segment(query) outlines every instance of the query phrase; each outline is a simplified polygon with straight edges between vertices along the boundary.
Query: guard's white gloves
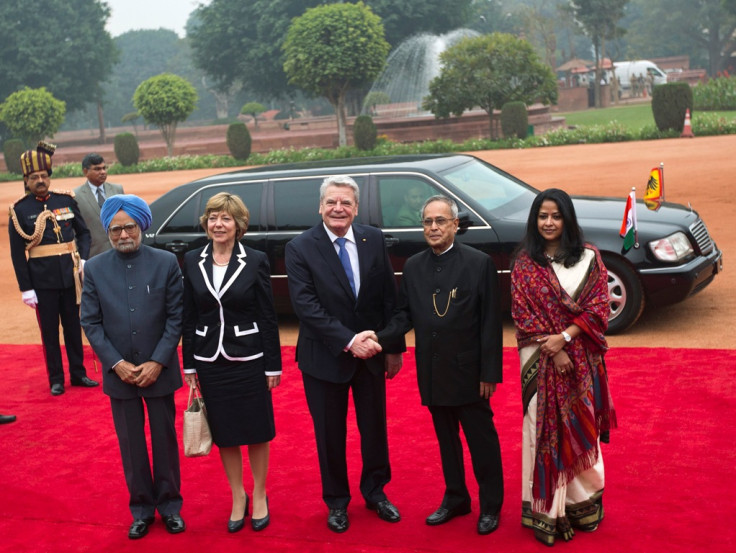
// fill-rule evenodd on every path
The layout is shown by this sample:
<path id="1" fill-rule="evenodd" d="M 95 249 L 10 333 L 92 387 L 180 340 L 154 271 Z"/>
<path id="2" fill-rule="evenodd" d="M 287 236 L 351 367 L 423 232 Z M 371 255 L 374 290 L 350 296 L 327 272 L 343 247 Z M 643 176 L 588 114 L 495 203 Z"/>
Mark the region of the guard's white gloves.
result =
<path id="1" fill-rule="evenodd" d="M 38 301 L 37 296 L 35 290 L 31 289 L 32 290 L 22 291 L 22 300 L 25 304 L 34 309 L 37 307 Z"/>

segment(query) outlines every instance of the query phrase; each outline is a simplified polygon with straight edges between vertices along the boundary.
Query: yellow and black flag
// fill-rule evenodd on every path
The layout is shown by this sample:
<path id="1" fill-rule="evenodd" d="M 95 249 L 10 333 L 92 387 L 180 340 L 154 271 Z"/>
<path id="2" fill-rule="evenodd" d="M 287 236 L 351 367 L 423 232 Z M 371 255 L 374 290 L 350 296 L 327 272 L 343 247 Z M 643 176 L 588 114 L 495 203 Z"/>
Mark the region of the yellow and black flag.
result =
<path id="1" fill-rule="evenodd" d="M 660 164 L 660 167 L 656 167 L 651 170 L 645 193 L 644 200 L 646 207 L 651 210 L 657 211 L 665 199 L 664 193 L 663 170 L 663 164 Z"/>

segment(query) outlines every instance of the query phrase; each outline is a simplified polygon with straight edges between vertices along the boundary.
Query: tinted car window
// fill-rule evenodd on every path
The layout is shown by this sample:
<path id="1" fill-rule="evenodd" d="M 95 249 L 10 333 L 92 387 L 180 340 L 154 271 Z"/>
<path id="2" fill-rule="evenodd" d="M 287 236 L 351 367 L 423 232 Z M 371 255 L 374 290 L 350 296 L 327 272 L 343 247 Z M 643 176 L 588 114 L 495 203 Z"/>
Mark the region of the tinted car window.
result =
<path id="1" fill-rule="evenodd" d="M 202 189 L 187 200 L 168 221 L 161 231 L 162 234 L 173 233 L 192 233 L 203 232 L 199 222 L 199 217 L 203 214 L 207 201 L 215 194 L 221 192 L 229 192 L 239 196 L 247 206 L 250 213 L 248 232 L 255 232 L 260 230 L 260 209 L 263 186 L 261 182 L 251 183 L 231 184 L 219 186 L 215 185 Z"/>
<path id="2" fill-rule="evenodd" d="M 490 211 L 494 211 L 524 195 L 529 189 L 517 181 L 513 180 L 506 174 L 498 171 L 488 165 L 476 160 L 472 160 L 440 173 L 466 196 L 475 200 L 484 208 Z"/>
<path id="3" fill-rule="evenodd" d="M 323 181 L 323 177 L 316 178 L 285 180 L 273 181 L 274 195 L 274 208 L 276 229 L 282 231 L 302 231 L 312 227 L 321 219 L 318 213 L 319 205 L 319 188 Z M 353 177 L 362 191 L 365 179 L 361 177 Z"/>
<path id="4" fill-rule="evenodd" d="M 382 217 L 382 226 L 402 228 L 409 227 L 420 227 L 421 208 L 427 198 L 440 192 L 433 188 L 423 179 L 413 176 L 391 175 L 391 176 L 378 176 L 378 185 Z"/>

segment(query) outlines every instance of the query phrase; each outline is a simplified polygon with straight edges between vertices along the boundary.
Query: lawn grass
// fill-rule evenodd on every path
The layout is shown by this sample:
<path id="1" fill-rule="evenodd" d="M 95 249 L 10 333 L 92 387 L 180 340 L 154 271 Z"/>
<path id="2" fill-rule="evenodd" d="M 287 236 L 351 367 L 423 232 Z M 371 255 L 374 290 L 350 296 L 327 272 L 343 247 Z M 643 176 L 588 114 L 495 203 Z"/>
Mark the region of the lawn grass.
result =
<path id="1" fill-rule="evenodd" d="M 564 116 L 567 126 L 580 126 L 605 125 L 615 121 L 631 131 L 639 131 L 647 125 L 655 125 L 650 103 L 635 104 L 621 105 L 598 109 L 588 109 L 580 111 L 556 113 L 557 116 Z M 736 118 L 736 111 L 700 111 L 695 113 L 694 118 L 701 114 L 710 114 L 716 116 L 721 116 L 731 119 Z"/>

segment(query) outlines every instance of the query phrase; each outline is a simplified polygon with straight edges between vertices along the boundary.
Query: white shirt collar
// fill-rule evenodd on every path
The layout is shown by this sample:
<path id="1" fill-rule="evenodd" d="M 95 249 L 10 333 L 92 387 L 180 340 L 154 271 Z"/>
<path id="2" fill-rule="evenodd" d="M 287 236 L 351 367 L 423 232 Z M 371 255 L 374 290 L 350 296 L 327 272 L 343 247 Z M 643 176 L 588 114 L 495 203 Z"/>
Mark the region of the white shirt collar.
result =
<path id="1" fill-rule="evenodd" d="M 454 240 L 449 247 L 445 250 L 439 254 L 437 255 L 439 256 L 443 255 L 450 251 L 452 249 L 454 245 Z"/>
<path id="2" fill-rule="evenodd" d="M 97 197 L 97 193 L 98 187 L 87 181 L 87 183 L 93 193 L 94 196 Z M 104 183 L 101 185 L 100 185 L 103 189 L 103 195 L 104 193 Z"/>
<path id="3" fill-rule="evenodd" d="M 348 230 L 344 237 L 349 241 L 355 244 L 356 243 L 353 230 L 352 225 L 351 225 Z M 330 230 L 323 221 L 323 225 L 331 241 L 334 245 L 335 240 L 339 237 Z"/>

